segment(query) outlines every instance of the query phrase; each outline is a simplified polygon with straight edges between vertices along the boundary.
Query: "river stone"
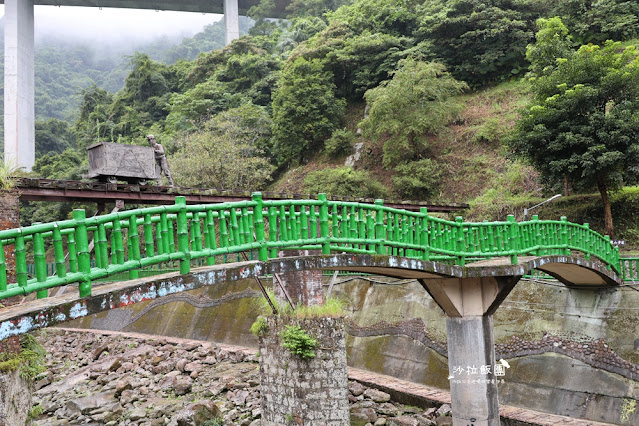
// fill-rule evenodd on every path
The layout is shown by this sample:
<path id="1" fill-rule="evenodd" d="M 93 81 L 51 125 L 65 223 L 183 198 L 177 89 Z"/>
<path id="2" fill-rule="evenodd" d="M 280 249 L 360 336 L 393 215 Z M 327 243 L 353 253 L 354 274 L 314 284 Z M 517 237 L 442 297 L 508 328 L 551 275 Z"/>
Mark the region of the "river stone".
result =
<path id="1" fill-rule="evenodd" d="M 390 395 L 387 393 L 380 391 L 376 389 L 368 389 L 363 393 L 366 397 L 371 399 L 375 402 L 379 403 L 386 402 L 390 401 Z"/>
<path id="2" fill-rule="evenodd" d="M 99 407 L 116 402 L 114 394 L 111 392 L 105 392 L 69 401 L 66 406 L 67 410 L 73 413 L 80 413 L 85 414 Z"/>
<path id="3" fill-rule="evenodd" d="M 438 417 L 436 420 L 436 425 L 439 426 L 453 426 L 453 422 L 452 417 L 448 416 L 441 416 L 443 417 Z"/>
<path id="4" fill-rule="evenodd" d="M 177 421 L 178 426 L 203 426 L 207 421 L 212 420 L 220 416 L 220 411 L 216 404 L 209 400 L 203 400 L 191 404 L 184 409 L 177 413 L 174 419 Z"/>
<path id="5" fill-rule="evenodd" d="M 381 404 L 376 408 L 379 413 L 391 416 L 396 416 L 400 414 L 400 410 L 394 405 L 388 402 L 386 402 Z"/>
<path id="6" fill-rule="evenodd" d="M 351 408 L 350 413 L 351 423 L 360 424 L 356 422 L 363 423 L 361 424 L 368 423 L 374 423 L 377 419 L 377 415 L 374 409 L 370 408 L 363 408 Z"/>
<path id="7" fill-rule="evenodd" d="M 362 395 L 366 389 L 361 383 L 355 381 L 351 381 L 348 386 L 350 393 L 356 396 Z"/>
<path id="8" fill-rule="evenodd" d="M 135 409 L 129 412 L 128 414 L 128 418 L 132 421 L 134 421 L 146 418 L 147 413 L 145 409 L 141 408 L 135 408 Z"/>
<path id="9" fill-rule="evenodd" d="M 436 415 L 442 417 L 440 416 L 445 416 L 450 414 L 451 412 L 451 406 L 448 404 L 444 404 L 436 410 Z"/>
<path id="10" fill-rule="evenodd" d="M 388 420 L 388 425 L 391 426 L 419 426 L 419 421 L 411 417 L 407 416 L 399 416 L 401 417 L 392 418 Z"/>

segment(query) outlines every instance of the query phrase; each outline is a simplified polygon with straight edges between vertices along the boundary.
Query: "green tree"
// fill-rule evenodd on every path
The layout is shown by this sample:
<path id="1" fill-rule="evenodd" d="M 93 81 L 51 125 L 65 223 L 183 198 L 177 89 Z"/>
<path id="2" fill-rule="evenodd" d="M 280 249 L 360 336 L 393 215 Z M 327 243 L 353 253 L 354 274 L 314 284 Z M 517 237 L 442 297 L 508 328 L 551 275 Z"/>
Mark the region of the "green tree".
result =
<path id="1" fill-rule="evenodd" d="M 604 210 L 605 232 L 612 237 L 614 230 L 609 197 L 609 192 L 621 186 L 624 181 L 634 181 L 639 174 L 639 145 L 636 138 L 639 133 L 639 63 L 636 50 L 632 47 L 621 50 L 619 43 L 607 42 L 604 47 L 590 45 L 581 47 L 572 57 L 560 61 L 556 69 L 551 74 L 535 79 L 533 86 L 535 97 L 517 124 L 517 132 L 511 143 L 516 153 L 525 157 L 547 178 L 557 182 L 567 178 L 571 182 L 583 188 L 597 187 L 601 195 Z"/>
<path id="2" fill-rule="evenodd" d="M 468 86 L 464 83 L 457 81 L 447 72 L 442 64 L 417 61 L 409 57 L 399 62 L 398 68 L 393 74 L 393 78 L 366 92 L 365 98 L 370 106 L 369 116 L 360 123 L 365 136 L 384 142 L 383 151 L 383 163 L 385 167 L 391 167 L 403 161 L 409 161 L 422 156 L 427 146 L 426 135 L 438 133 L 459 113 L 461 106 L 454 97 L 459 94 Z"/>
<path id="3" fill-rule="evenodd" d="M 271 122 L 265 108 L 248 103 L 240 107 L 225 111 L 217 115 L 203 125 L 202 129 L 178 139 L 179 150 L 169 158 L 176 182 L 184 186 L 200 186 L 214 188 L 253 190 L 263 189 L 274 168 L 270 163 L 265 153 L 269 143 Z"/>
<path id="4" fill-rule="evenodd" d="M 273 105 L 274 137 L 274 147 L 281 162 L 301 160 L 320 149 L 325 141 L 338 126 L 345 107 L 345 102 L 335 97 L 335 87 L 331 73 L 324 71 L 322 61 L 315 59 L 309 61 L 303 58 L 297 58 L 283 70 L 280 86 L 274 94 Z"/>
<path id="5" fill-rule="evenodd" d="M 423 17 L 420 24 L 420 35 L 429 43 L 435 59 L 445 64 L 455 78 L 468 82 L 472 86 L 478 87 L 513 76 L 517 76 L 526 66 L 525 58 L 526 46 L 533 38 L 535 21 L 539 16 L 534 2 L 510 0 L 426 0 L 419 11 Z"/>
<path id="6" fill-rule="evenodd" d="M 540 18 L 537 22 L 537 26 L 539 30 L 536 34 L 536 42 L 527 46 L 526 54 L 526 58 L 531 64 L 529 69 L 531 76 L 541 76 L 549 74 L 556 69 L 557 61 L 562 58 L 568 58 L 574 54 L 574 52 L 568 30 L 560 18 L 556 17 L 548 19 Z"/>
<path id="7" fill-rule="evenodd" d="M 50 119 L 45 121 L 36 121 L 35 126 L 35 142 L 36 158 L 48 153 L 60 153 L 70 147 L 75 147 L 75 135 L 67 122 L 56 119 Z"/>
<path id="8" fill-rule="evenodd" d="M 554 6 L 551 10 L 550 14 L 560 16 L 572 34 L 574 41 L 579 44 L 597 43 L 598 44 L 610 39 L 615 40 L 627 40 L 637 36 L 639 32 L 639 3 L 635 1 L 623 0 L 554 0 Z"/>

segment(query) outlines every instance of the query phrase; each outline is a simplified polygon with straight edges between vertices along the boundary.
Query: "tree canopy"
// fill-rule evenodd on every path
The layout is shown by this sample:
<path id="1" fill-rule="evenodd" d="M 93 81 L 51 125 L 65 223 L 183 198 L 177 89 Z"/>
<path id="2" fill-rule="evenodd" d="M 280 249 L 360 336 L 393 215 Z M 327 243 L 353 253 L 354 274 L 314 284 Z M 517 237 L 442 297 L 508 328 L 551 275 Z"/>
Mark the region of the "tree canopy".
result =
<path id="1" fill-rule="evenodd" d="M 639 132 L 639 61 L 634 47 L 621 48 L 619 43 L 607 42 L 604 46 L 590 45 L 582 46 L 572 57 L 560 59 L 555 70 L 534 80 L 533 88 L 535 99 L 522 115 L 517 125 L 517 134 L 513 141 L 513 147 L 517 153 L 529 159 L 536 168 L 548 179 L 557 181 L 566 178 L 572 183 L 581 187 L 598 187 L 604 206 L 606 232 L 612 236 L 614 231 L 609 198 L 609 191 L 619 188 L 624 182 L 633 182 L 639 174 L 639 146 L 637 139 Z"/>

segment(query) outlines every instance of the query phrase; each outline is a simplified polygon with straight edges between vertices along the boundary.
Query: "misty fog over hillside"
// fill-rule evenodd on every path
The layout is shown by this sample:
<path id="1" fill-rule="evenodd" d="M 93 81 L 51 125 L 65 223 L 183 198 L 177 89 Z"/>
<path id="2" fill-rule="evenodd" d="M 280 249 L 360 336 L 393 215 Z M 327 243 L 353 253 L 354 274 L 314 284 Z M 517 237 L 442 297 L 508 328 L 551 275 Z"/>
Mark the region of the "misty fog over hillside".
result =
<path id="1" fill-rule="evenodd" d="M 154 60 L 169 64 L 181 59 L 193 60 L 200 52 L 222 48 L 225 42 L 223 15 L 216 14 L 124 9 L 35 6 L 35 13 L 35 99 L 36 116 L 38 120 L 56 118 L 70 122 L 74 120 L 82 91 L 94 84 L 114 93 L 123 87 L 124 81 L 129 72 L 129 60 L 135 52 L 145 53 Z M 0 73 L 4 73 L 4 6 L 0 4 Z M 252 24 L 252 20 L 240 16 L 240 33 L 246 33 Z M 0 114 L 4 108 L 0 103 Z"/>

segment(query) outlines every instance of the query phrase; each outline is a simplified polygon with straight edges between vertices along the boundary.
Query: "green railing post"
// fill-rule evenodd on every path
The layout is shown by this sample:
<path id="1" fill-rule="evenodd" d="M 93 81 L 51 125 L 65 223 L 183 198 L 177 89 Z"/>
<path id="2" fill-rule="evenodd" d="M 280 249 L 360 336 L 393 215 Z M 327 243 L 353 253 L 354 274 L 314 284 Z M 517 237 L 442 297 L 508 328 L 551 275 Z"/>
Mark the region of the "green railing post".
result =
<path id="1" fill-rule="evenodd" d="M 27 286 L 28 276 L 26 261 L 26 251 L 24 238 L 22 234 L 22 230 L 19 230 L 19 235 L 15 239 L 15 260 L 16 276 L 17 282 L 19 286 L 23 287 Z"/>
<path id="2" fill-rule="evenodd" d="M 568 222 L 567 217 L 563 216 L 562 216 L 560 220 L 561 220 L 561 232 L 560 230 L 561 238 L 561 244 L 563 247 L 563 254 L 568 255 L 570 255 L 570 250 L 568 247 L 569 242 L 568 227 Z"/>
<path id="3" fill-rule="evenodd" d="M 260 245 L 258 253 L 258 259 L 261 261 L 268 261 L 268 254 L 267 243 L 265 235 L 265 227 L 263 213 L 263 204 L 262 195 L 259 191 L 252 194 L 252 200 L 257 204 L 254 208 L 253 219 L 255 238 Z"/>
<path id="4" fill-rule="evenodd" d="M 188 274 L 190 271 L 190 259 L 189 242 L 188 223 L 186 205 L 186 200 L 184 196 L 178 196 L 176 199 L 176 204 L 179 208 L 177 215 L 177 225 L 178 251 L 184 256 L 180 261 L 180 274 Z"/>
<path id="5" fill-rule="evenodd" d="M 309 212 L 310 234 L 310 238 L 315 239 L 317 238 L 318 234 L 318 226 L 316 208 L 314 205 L 310 205 L 312 206 L 309 206 Z"/>
<path id="6" fill-rule="evenodd" d="M 453 234 L 454 241 L 453 242 L 455 249 L 457 260 L 456 264 L 460 266 L 465 266 L 466 260 L 464 254 L 464 238 L 463 219 L 460 215 L 455 218 L 456 225 L 455 229 L 457 234 Z"/>
<path id="7" fill-rule="evenodd" d="M 79 289 L 80 297 L 86 297 L 91 295 L 91 278 L 90 274 L 91 270 L 90 257 L 88 242 L 88 234 L 85 222 L 86 218 L 86 212 L 82 209 L 75 209 L 73 212 L 73 217 L 76 222 L 75 234 L 75 238 L 77 246 L 78 266 L 78 270 L 82 275 L 82 279 L 79 283 Z"/>
<path id="8" fill-rule="evenodd" d="M 137 216 L 132 214 L 129 218 L 128 235 L 129 257 L 129 261 L 135 261 L 139 263 L 141 259 L 140 246 L 139 236 L 137 228 Z M 139 269 L 136 268 L 129 271 L 129 279 L 135 279 L 139 278 Z"/>
<path id="9" fill-rule="evenodd" d="M 53 241 L 56 275 L 61 278 L 66 277 L 66 265 L 63 244 L 62 236 L 59 228 L 56 222 L 53 229 Z"/>
<path id="10" fill-rule="evenodd" d="M 202 243 L 201 227 L 199 217 L 199 212 L 194 212 L 192 217 L 191 226 L 191 234 L 192 238 L 191 249 L 193 252 L 197 252 L 202 251 L 203 246 Z"/>
<path id="11" fill-rule="evenodd" d="M 269 234 L 269 242 L 277 242 L 278 238 L 277 237 L 278 233 L 277 228 L 277 218 L 278 212 L 276 207 L 271 206 L 268 210 Z M 277 258 L 277 249 L 272 247 L 269 251 L 269 258 Z"/>
<path id="12" fill-rule="evenodd" d="M 375 202 L 376 208 L 375 213 L 376 219 L 375 230 L 375 237 L 378 241 L 376 248 L 377 254 L 384 255 L 386 254 L 386 249 L 385 245 L 386 237 L 386 233 L 384 221 L 383 199 L 376 199 Z"/>
<path id="13" fill-rule="evenodd" d="M 97 233 L 97 238 L 95 238 L 96 256 L 96 260 L 99 259 L 100 261 L 100 267 L 106 269 L 109 265 L 108 251 L 106 234 L 106 230 L 104 224 L 98 224 Z"/>
<path id="14" fill-rule="evenodd" d="M 6 291 L 7 289 L 7 281 L 6 266 L 5 251 L 5 247 L 0 240 L 0 292 Z"/>
<path id="15" fill-rule="evenodd" d="M 45 255 L 44 238 L 40 232 L 33 234 L 33 240 L 35 275 L 38 283 L 45 283 L 47 278 L 47 268 Z M 48 298 L 48 289 L 37 290 L 37 299 Z M 37 225 L 42 224 L 39 222 L 34 222 L 33 225 Z"/>
<path id="16" fill-rule="evenodd" d="M 208 247 L 209 249 L 214 250 L 217 248 L 217 244 L 215 230 L 215 225 L 213 211 L 209 209 L 207 212 L 207 216 L 206 225 L 208 237 L 209 238 Z M 215 256 L 207 256 L 207 266 L 215 265 Z"/>
<path id="17" fill-rule="evenodd" d="M 169 232 L 168 221 L 166 212 L 162 212 L 160 215 L 160 223 L 163 249 L 163 253 L 168 254 L 166 253 L 171 253 L 170 249 Z"/>
<path id="18" fill-rule="evenodd" d="M 154 251 L 154 242 L 151 218 L 151 214 L 144 214 L 144 226 L 143 228 L 145 244 L 145 257 L 152 257 L 155 255 Z"/>
<path id="19" fill-rule="evenodd" d="M 124 264 L 124 251 L 123 236 L 119 217 L 115 217 L 117 218 L 113 221 L 112 238 L 112 249 L 115 253 L 115 264 Z"/>
<path id="20" fill-rule="evenodd" d="M 584 223 L 583 225 L 586 229 L 586 239 L 585 244 L 588 250 L 591 250 L 590 230 L 590 228 L 589 223 Z M 585 252 L 584 257 L 589 260 L 591 256 L 589 252 Z"/>
<path id="21" fill-rule="evenodd" d="M 516 221 L 514 215 L 507 215 L 507 221 L 509 225 L 508 249 L 511 253 L 510 258 L 511 264 L 516 265 L 518 262 L 518 251 L 519 247 L 518 228 L 519 225 Z"/>
<path id="22" fill-rule="evenodd" d="M 320 232 L 320 236 L 322 240 L 322 254 L 330 254 L 330 239 L 329 235 L 328 210 L 328 202 L 327 197 L 325 193 L 319 193 L 318 196 L 318 200 L 322 203 L 319 210 Z"/>
<path id="23" fill-rule="evenodd" d="M 430 235 L 428 223 L 428 211 L 426 207 L 420 208 L 420 212 L 423 216 L 421 218 L 421 234 L 420 243 L 423 248 L 423 254 L 422 256 L 423 260 L 428 261 L 430 260 L 430 246 L 429 235 Z"/>

